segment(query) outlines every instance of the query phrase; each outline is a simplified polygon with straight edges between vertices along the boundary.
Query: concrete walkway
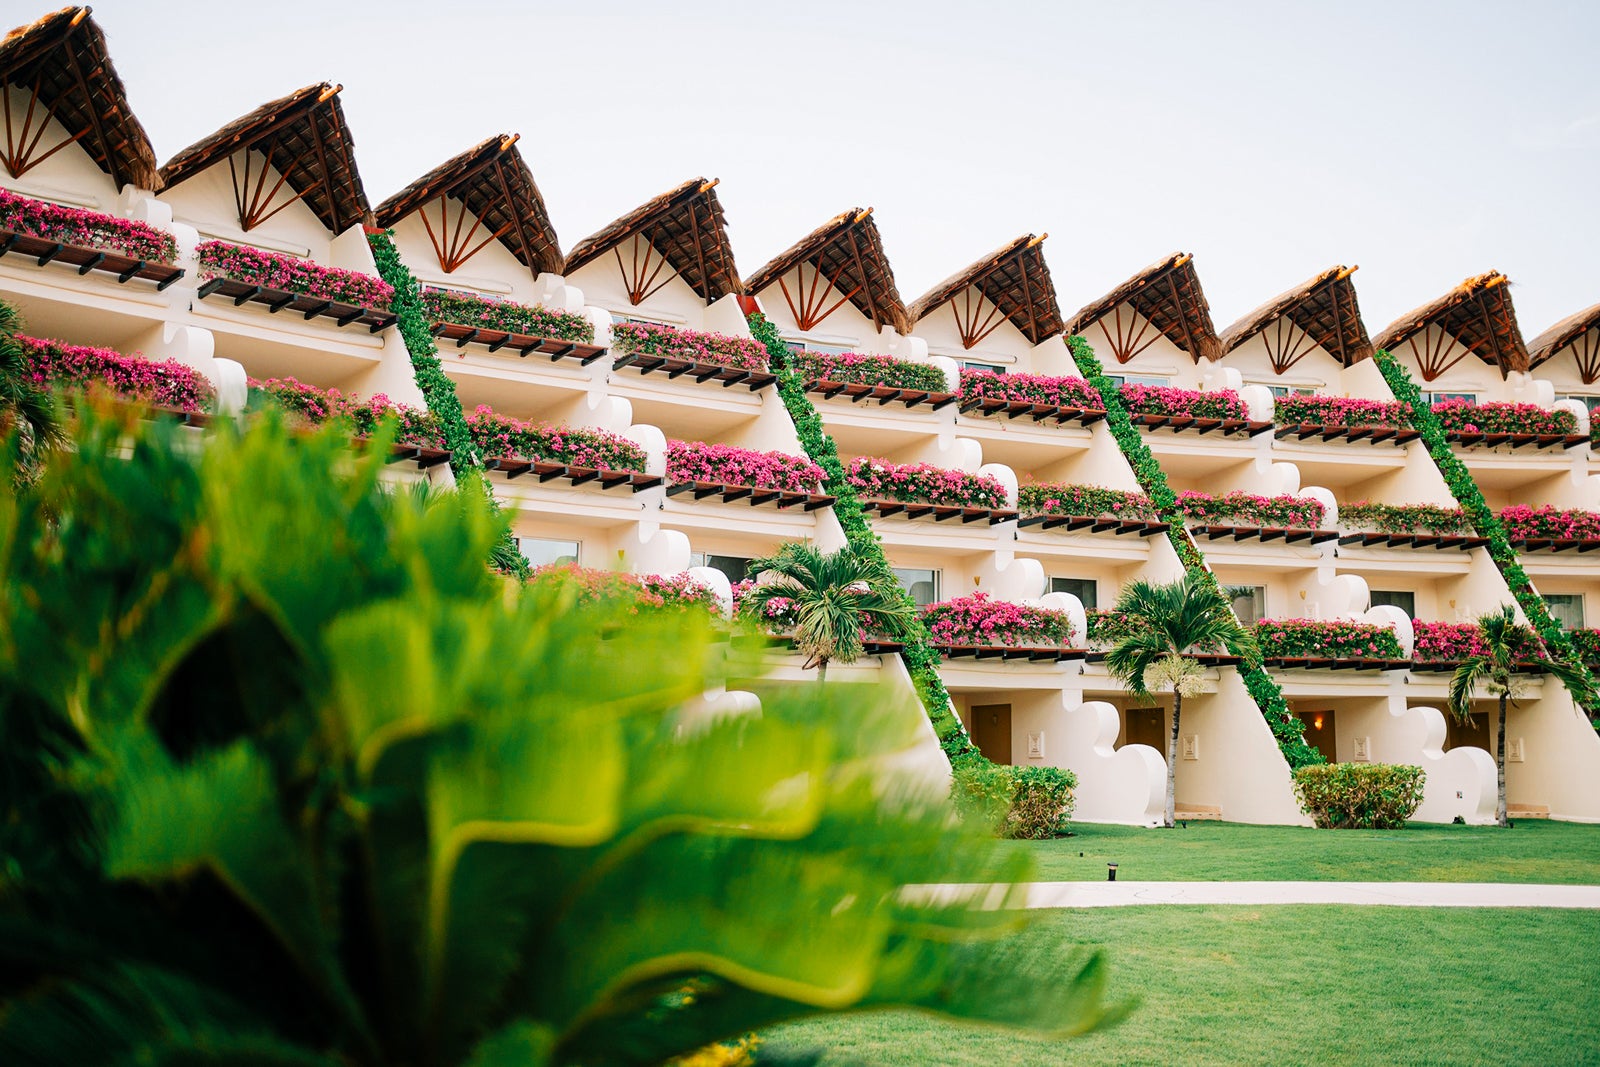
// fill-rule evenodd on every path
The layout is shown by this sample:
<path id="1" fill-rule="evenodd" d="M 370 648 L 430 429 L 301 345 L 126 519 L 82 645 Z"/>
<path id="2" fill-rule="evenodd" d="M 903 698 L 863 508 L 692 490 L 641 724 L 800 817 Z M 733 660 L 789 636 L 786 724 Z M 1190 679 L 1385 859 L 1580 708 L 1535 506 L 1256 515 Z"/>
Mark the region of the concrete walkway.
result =
<path id="1" fill-rule="evenodd" d="M 1600 909 L 1600 886 L 1580 885 L 1467 883 L 1264 881 L 1248 882 L 1046 882 L 1028 883 L 1028 908 L 1104 907 L 1146 905 L 1232 905 L 1335 904 L 1441 907 L 1534 907 Z"/>

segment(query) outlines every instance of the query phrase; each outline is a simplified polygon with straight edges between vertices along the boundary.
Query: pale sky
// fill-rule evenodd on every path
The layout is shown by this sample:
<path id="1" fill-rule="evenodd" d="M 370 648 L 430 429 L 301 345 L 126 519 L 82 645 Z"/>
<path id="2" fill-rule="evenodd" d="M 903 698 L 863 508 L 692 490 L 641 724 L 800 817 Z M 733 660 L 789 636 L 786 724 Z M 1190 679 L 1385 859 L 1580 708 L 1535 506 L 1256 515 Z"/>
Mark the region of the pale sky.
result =
<path id="1" fill-rule="evenodd" d="M 338 82 L 372 203 L 489 134 L 516 131 L 565 249 L 626 210 L 692 176 L 718 177 L 738 266 L 745 276 L 827 218 L 851 206 L 873 206 L 905 300 L 1021 232 L 1050 233 L 1045 249 L 1066 315 L 1173 250 L 1193 252 L 1219 330 L 1272 295 L 1335 263 L 1361 264 L 1355 280 L 1370 330 L 1489 268 L 1508 273 L 1525 337 L 1600 299 L 1600 83 L 1593 66 L 1600 2 L 1087 3 L 759 3 L 755 2 L 496 4 L 476 0 L 248 5 L 196 0 L 100 0 L 93 11 L 160 161 L 260 103 L 317 80 Z M 57 0 L 8 6 L 13 24 L 45 13 Z"/>

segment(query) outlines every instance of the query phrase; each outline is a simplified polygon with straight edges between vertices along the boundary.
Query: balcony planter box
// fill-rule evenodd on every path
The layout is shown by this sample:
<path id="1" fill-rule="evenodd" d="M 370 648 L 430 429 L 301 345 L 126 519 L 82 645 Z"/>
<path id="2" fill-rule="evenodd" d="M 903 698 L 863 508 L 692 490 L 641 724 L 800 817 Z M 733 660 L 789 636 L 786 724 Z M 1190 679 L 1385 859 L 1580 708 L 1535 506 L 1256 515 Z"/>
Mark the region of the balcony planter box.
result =
<path id="1" fill-rule="evenodd" d="M 935 644 L 949 646 L 1007 647 L 1029 649 L 1069 649 L 1080 647 L 1080 635 L 1074 631 L 1070 618 L 1065 612 L 993 599 L 980 591 L 971 595 L 929 605 L 922 609 L 922 617 Z"/>
<path id="2" fill-rule="evenodd" d="M 993 372 L 963 370 L 961 376 L 960 409 L 963 414 L 1002 415 L 1009 418 L 1030 417 L 1036 422 L 1052 419 L 1058 424 L 1074 422 L 1085 427 L 1104 418 L 1105 414 L 1098 392 L 1084 378 L 1025 374 L 997 374 Z"/>
<path id="3" fill-rule="evenodd" d="M 522 357 L 537 354 L 549 357 L 552 362 L 562 359 L 574 359 L 587 366 L 604 354 L 605 349 L 593 344 L 594 326 L 582 316 L 537 306 L 483 298 L 473 294 L 430 288 L 421 291 L 422 304 L 434 336 L 454 343 L 457 350 L 471 344 L 486 346 L 491 353 L 509 347 Z"/>
<path id="4" fill-rule="evenodd" d="M 548 425 L 520 420 L 498 414 L 486 406 L 479 406 L 466 420 L 469 432 L 483 457 L 500 460 L 536 461 L 597 471 L 645 473 L 648 456 L 637 444 L 618 435 L 599 429 Z"/>
<path id="5" fill-rule="evenodd" d="M 885 355 L 857 353 L 825 353 L 802 351 L 790 356 L 795 373 L 806 383 L 806 390 L 830 399 L 843 394 L 853 402 L 876 400 L 880 406 L 899 401 L 909 408 L 927 403 L 934 410 L 956 402 L 956 395 L 947 391 L 944 373 L 935 365 L 899 359 Z"/>
<path id="6" fill-rule="evenodd" d="M 307 321 L 320 317 L 332 319 L 340 328 L 356 323 L 367 325 L 374 334 L 394 325 L 398 317 L 389 310 L 394 291 L 384 280 L 358 272 L 324 266 L 308 260 L 219 241 L 203 242 L 197 250 L 200 266 L 199 298 L 232 299 L 236 307 L 249 303 L 263 304 L 273 315 L 286 310 L 301 314 Z"/>
<path id="7" fill-rule="evenodd" d="M 1143 494 L 1068 483 L 1034 483 L 1019 487 L 1018 508 L 1024 517 L 1018 521 L 1020 527 L 1038 527 L 1046 530 L 1063 529 L 1068 532 L 1114 533 L 1147 536 L 1167 531 L 1168 525 L 1158 521 L 1153 507 Z"/>
<path id="8" fill-rule="evenodd" d="M 359 441 L 374 435 L 384 420 L 393 419 L 399 424 L 390 460 L 412 460 L 425 469 L 448 461 L 451 456 L 438 423 L 429 412 L 397 404 L 380 393 L 366 400 L 333 389 L 323 390 L 291 378 L 248 381 L 253 407 L 263 398 L 269 399 L 297 420 L 311 426 L 319 426 L 331 421 L 345 421 Z"/>
<path id="9" fill-rule="evenodd" d="M 162 291 L 186 273 L 174 265 L 178 253 L 172 233 L 131 219 L 53 204 L 0 190 L 0 256 L 11 254 L 34 258 L 41 267 L 58 260 L 76 267 L 80 276 L 94 271 L 114 275 L 122 285 L 136 278 L 152 281 Z"/>
<path id="10" fill-rule="evenodd" d="M 1393 627 L 1350 621 L 1324 621 L 1305 619 L 1268 619 L 1256 623 L 1253 629 L 1264 660 L 1346 660 L 1367 663 L 1383 662 L 1403 666 L 1406 661 Z"/>
<path id="11" fill-rule="evenodd" d="M 768 354 L 764 345 L 751 339 L 644 323 L 619 323 L 613 325 L 611 346 L 616 354 L 613 364 L 616 368 L 631 368 L 646 374 L 660 371 L 672 379 L 687 376 L 700 383 L 716 381 L 725 387 L 743 384 L 756 391 L 772 384 L 777 379 L 768 369 Z"/>
<path id="12" fill-rule="evenodd" d="M 102 388 L 124 400 L 184 414 L 197 414 L 209 410 L 216 396 L 213 384 L 195 369 L 174 361 L 153 361 L 134 356 L 127 356 L 110 349 L 76 345 L 18 335 L 17 339 L 28 365 L 27 378 L 33 385 L 82 390 Z"/>
<path id="13" fill-rule="evenodd" d="M 668 495 L 692 494 L 695 500 L 716 497 L 724 502 L 747 501 L 752 505 L 771 504 L 783 508 L 799 504 L 807 512 L 831 505 L 834 498 L 817 491 L 826 474 L 821 468 L 807 459 L 777 451 L 765 452 L 717 444 L 673 440 L 668 442 L 667 465 Z"/>
<path id="14" fill-rule="evenodd" d="M 1486 652 L 1478 626 L 1474 623 L 1454 623 L 1413 620 L 1413 662 L 1420 667 L 1435 669 L 1449 669 L 1461 661 Z M 1530 629 L 1518 627 L 1516 657 L 1519 662 L 1531 663 L 1540 658 L 1539 643 Z"/>
<path id="15" fill-rule="evenodd" d="M 686 574 L 667 575 L 642 575 L 584 567 L 568 563 L 535 568 L 531 574 L 528 583 L 557 582 L 576 588 L 579 603 L 618 601 L 628 604 L 630 615 L 654 612 L 697 613 L 718 614 L 719 606 L 715 593 Z"/>
<path id="16" fill-rule="evenodd" d="M 1005 487 L 993 477 L 940 468 L 929 464 L 896 464 L 869 457 L 861 457 L 851 462 L 847 469 L 847 481 L 861 496 L 864 509 L 884 517 L 899 515 L 908 518 L 930 517 L 938 521 L 960 519 L 963 523 L 984 522 L 991 524 L 1018 518 L 1018 512 L 1007 508 Z"/>

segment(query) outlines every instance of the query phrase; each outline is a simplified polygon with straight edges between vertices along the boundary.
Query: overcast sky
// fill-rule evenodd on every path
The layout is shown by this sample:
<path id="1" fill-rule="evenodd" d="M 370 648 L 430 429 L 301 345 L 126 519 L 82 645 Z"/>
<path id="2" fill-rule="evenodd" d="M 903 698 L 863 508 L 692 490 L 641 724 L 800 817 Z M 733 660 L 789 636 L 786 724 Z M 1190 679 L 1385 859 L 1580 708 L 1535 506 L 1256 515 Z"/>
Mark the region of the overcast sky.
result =
<path id="1" fill-rule="evenodd" d="M 338 81 L 368 193 L 374 203 L 489 133 L 517 132 L 565 248 L 637 204 L 691 176 L 718 177 L 738 265 L 744 275 L 846 207 L 873 205 L 905 300 L 1021 232 L 1049 232 L 1046 253 L 1067 314 L 1169 251 L 1193 251 L 1219 329 L 1274 294 L 1335 263 L 1361 264 L 1355 282 L 1372 332 L 1470 275 L 1496 268 L 1510 275 L 1525 336 L 1600 298 L 1600 81 L 1594 69 L 1600 2 L 1199 2 L 855 3 L 486 3 L 470 0 L 245 5 L 202 0 L 98 0 L 94 6 L 135 109 L 162 160 L 258 104 L 313 81 Z"/>

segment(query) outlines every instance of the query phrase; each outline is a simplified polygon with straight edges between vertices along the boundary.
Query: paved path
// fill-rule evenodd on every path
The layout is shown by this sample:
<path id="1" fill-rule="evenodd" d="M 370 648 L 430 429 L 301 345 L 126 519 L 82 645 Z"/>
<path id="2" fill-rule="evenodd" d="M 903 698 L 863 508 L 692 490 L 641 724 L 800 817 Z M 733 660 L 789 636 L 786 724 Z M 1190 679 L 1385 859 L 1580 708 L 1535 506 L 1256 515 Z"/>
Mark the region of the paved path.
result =
<path id="1" fill-rule="evenodd" d="M 1265 881 L 1251 882 L 1040 882 L 1028 884 L 1028 908 L 1097 907 L 1141 905 L 1222 905 L 1335 904 L 1448 907 L 1539 907 L 1600 909 L 1600 886 L 1578 885 L 1466 883 Z"/>

